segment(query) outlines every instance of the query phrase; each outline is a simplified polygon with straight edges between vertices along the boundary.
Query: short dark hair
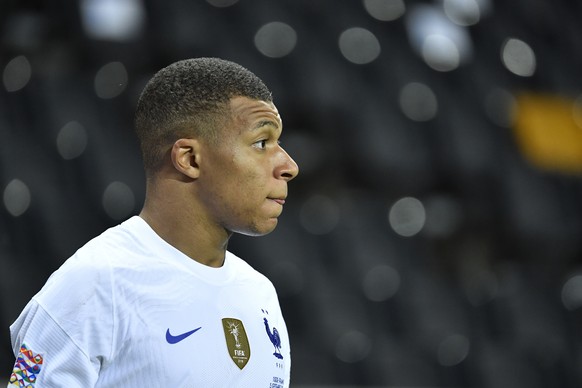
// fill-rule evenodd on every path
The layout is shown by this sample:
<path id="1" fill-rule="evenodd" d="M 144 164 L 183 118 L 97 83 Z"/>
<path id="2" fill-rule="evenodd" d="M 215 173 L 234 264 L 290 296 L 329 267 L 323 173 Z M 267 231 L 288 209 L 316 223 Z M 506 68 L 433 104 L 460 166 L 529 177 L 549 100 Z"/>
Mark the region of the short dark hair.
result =
<path id="1" fill-rule="evenodd" d="M 227 121 L 228 105 L 231 98 L 241 96 L 263 101 L 272 102 L 272 94 L 262 80 L 249 70 L 233 62 L 217 58 L 195 58 L 178 61 L 158 71 L 144 88 L 137 105 L 135 117 L 135 129 L 141 148 L 145 170 L 148 174 L 158 169 L 171 146 L 178 138 L 199 136 L 211 140 L 217 138 L 217 127 Z"/>

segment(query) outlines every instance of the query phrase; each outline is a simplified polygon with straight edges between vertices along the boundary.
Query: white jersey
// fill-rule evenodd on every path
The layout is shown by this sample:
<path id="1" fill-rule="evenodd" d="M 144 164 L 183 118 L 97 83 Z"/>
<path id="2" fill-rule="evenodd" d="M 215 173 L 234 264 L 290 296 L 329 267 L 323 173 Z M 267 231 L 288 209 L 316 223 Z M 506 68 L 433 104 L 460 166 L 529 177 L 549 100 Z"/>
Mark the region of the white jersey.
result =
<path id="1" fill-rule="evenodd" d="M 272 282 L 228 251 L 222 268 L 211 268 L 192 260 L 160 238 L 142 218 L 135 216 L 90 241 L 63 264 L 49 279 L 44 287 L 29 303 L 11 327 L 12 344 L 17 360 L 8 387 L 226 387 L 273 388 L 288 387 L 290 378 L 290 351 L 288 334 Z"/>

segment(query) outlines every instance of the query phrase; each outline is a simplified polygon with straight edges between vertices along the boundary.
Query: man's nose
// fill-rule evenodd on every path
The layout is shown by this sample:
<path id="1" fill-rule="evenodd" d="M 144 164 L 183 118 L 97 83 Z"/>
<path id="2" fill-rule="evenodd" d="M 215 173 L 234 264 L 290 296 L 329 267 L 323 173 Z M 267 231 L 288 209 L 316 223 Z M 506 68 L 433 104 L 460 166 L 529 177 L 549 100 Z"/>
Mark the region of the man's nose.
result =
<path id="1" fill-rule="evenodd" d="M 281 162 L 276 172 L 277 178 L 283 179 L 289 181 L 293 179 L 297 176 L 299 172 L 299 168 L 297 164 L 283 148 L 280 148 L 281 156 Z"/>

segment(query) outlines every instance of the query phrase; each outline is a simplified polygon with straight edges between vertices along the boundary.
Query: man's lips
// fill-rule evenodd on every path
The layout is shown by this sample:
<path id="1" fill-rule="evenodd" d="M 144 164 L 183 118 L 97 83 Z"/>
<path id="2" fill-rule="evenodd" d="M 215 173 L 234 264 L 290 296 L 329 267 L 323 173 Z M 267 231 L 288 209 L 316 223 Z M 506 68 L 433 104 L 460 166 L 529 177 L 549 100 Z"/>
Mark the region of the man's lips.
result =
<path id="1" fill-rule="evenodd" d="M 272 201 L 279 203 L 277 204 L 284 205 L 285 203 L 285 198 L 268 198 L 272 200 L 274 200 Z"/>

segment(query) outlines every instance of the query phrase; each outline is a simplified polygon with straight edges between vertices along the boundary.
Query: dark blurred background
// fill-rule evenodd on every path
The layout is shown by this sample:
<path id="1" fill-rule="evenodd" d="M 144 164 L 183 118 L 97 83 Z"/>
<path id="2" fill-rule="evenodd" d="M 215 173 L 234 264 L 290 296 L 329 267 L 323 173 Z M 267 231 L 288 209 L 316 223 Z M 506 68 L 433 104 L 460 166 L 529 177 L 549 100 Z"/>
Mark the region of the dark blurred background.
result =
<path id="1" fill-rule="evenodd" d="M 278 290 L 292 341 L 292 387 L 340 386 L 522 388 L 582 386 L 582 79 L 582 3 L 575 0 L 363 0 L 79 0 L 0 0 L 0 324 L 0 368 L 7 380 L 13 364 L 8 327 L 54 269 L 90 238 L 139 212 L 144 196 L 144 177 L 132 127 L 132 116 L 140 90 L 155 71 L 179 59 L 214 55 L 246 65 L 271 87 L 284 122 L 283 145 L 301 166 L 301 174 L 290 186 L 290 197 L 277 230 L 264 238 L 233 237 L 230 248 L 272 279 Z"/>

